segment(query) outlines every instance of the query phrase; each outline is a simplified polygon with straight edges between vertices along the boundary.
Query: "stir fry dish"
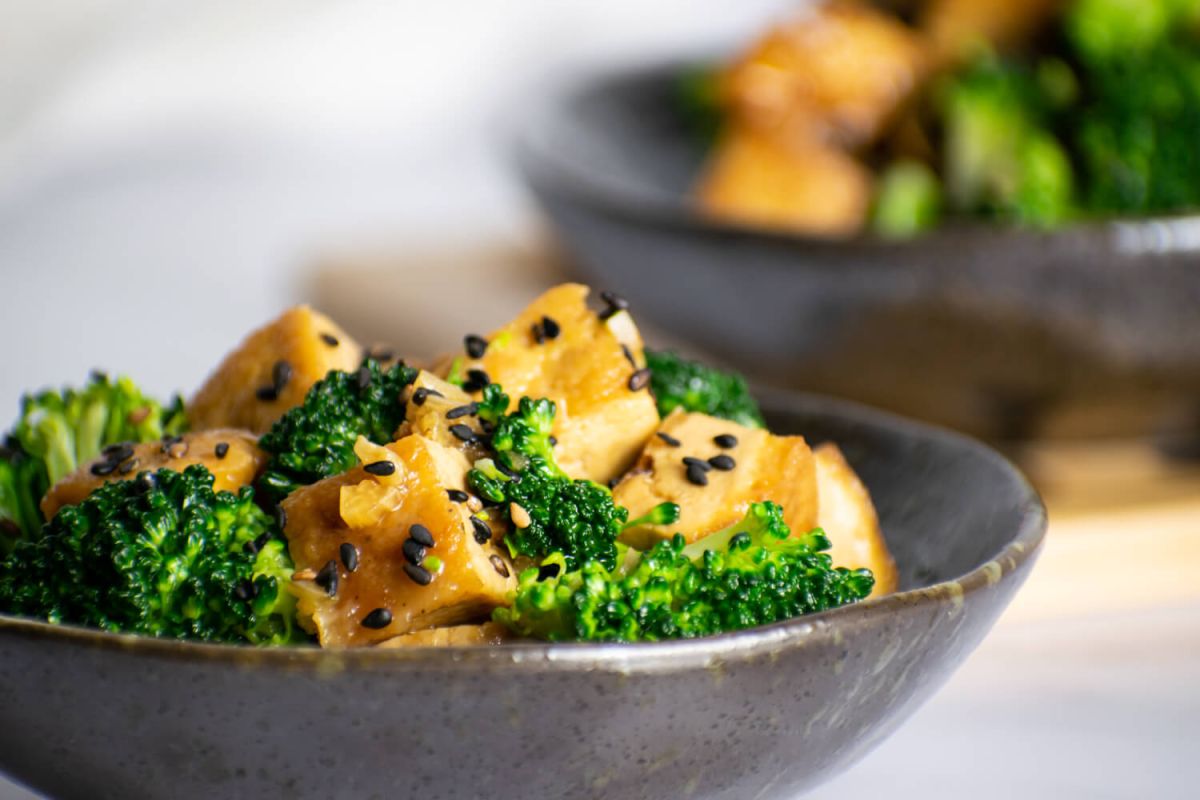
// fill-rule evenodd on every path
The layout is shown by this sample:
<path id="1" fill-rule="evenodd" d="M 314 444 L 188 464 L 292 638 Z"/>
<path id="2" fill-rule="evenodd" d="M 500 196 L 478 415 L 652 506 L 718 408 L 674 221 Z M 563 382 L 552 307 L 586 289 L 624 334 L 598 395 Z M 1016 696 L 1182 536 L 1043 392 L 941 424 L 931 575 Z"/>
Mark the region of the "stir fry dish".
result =
<path id="1" fill-rule="evenodd" d="M 330 319 L 307 307 L 295 307 L 242 341 L 186 403 L 147 398 L 131 380 L 94 373 L 84 387 L 27 395 L 0 454 L 0 612 L 42 620 L 145 636 L 259 645 L 318 644 L 329 647 L 484 645 L 524 639 L 555 641 L 651 641 L 713 635 L 834 608 L 895 590 L 897 577 L 868 492 L 834 443 L 811 447 L 802 437 L 772 434 L 742 378 L 671 353 L 646 350 L 624 299 L 606 292 L 590 305 L 588 287 L 569 284 L 550 289 L 499 331 L 466 335 L 459 350 L 424 366 L 363 348 Z"/>
<path id="2" fill-rule="evenodd" d="M 1042 229 L 1114 215 L 1150 215 L 1200 209 L 1200 0 L 917 0 L 876 5 L 860 0 L 829 0 L 771 28 L 736 59 L 716 71 L 701 70 L 682 81 L 681 108 L 696 130 L 714 142 L 694 192 L 699 208 L 713 217 L 756 226 L 833 236 L 869 231 L 888 236 L 911 236 L 950 220 L 974 219 Z"/>

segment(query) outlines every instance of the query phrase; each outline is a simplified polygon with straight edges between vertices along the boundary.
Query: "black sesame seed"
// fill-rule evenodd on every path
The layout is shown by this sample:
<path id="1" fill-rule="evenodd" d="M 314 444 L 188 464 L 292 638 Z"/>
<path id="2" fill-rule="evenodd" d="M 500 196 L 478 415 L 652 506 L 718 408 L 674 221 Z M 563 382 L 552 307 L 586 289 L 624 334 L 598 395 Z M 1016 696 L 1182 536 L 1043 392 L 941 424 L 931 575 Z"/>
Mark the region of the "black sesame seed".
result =
<path id="1" fill-rule="evenodd" d="M 336 597 L 339 586 L 339 576 L 336 560 L 330 559 L 323 566 L 314 578 L 314 583 L 325 590 L 328 597 Z"/>
<path id="2" fill-rule="evenodd" d="M 698 466 L 697 464 L 688 464 L 686 471 L 686 476 L 689 482 L 695 485 L 702 486 L 706 486 L 708 482 L 707 470 Z"/>
<path id="3" fill-rule="evenodd" d="M 325 344 L 331 347 L 337 347 L 339 344 L 337 337 L 329 333 L 325 332 L 320 334 L 320 337 Z"/>
<path id="4" fill-rule="evenodd" d="M 729 471 L 735 468 L 736 464 L 735 460 L 730 456 L 723 454 L 719 454 L 709 459 L 708 462 L 713 468 L 723 471 Z"/>
<path id="5" fill-rule="evenodd" d="M 694 467 L 706 472 L 712 468 L 712 465 L 705 460 L 689 456 L 682 457 L 682 463 L 689 467 Z"/>
<path id="6" fill-rule="evenodd" d="M 276 522 L 279 529 L 282 530 L 286 529 L 288 520 L 287 514 L 282 506 L 276 506 L 275 513 Z"/>
<path id="7" fill-rule="evenodd" d="M 388 476 L 394 474 L 396 470 L 395 464 L 389 460 L 381 460 L 364 465 L 364 471 L 373 475 L 380 476 Z"/>
<path id="8" fill-rule="evenodd" d="M 406 562 L 403 566 L 404 570 L 411 580 L 421 586 L 427 586 L 433 581 L 433 574 L 428 570 L 423 567 Z"/>
<path id="9" fill-rule="evenodd" d="M 96 382 L 105 383 L 109 382 L 109 376 L 104 370 L 94 369 L 90 373 L 91 379 Z"/>
<path id="10" fill-rule="evenodd" d="M 220 442 L 215 445 L 214 452 L 217 459 L 224 459 L 229 451 L 229 444 L 225 442 Z"/>
<path id="11" fill-rule="evenodd" d="M 507 578 L 511 575 L 507 565 L 500 556 L 492 554 L 489 559 L 495 570 L 501 577 Z"/>
<path id="12" fill-rule="evenodd" d="M 622 352 L 626 359 L 634 369 L 639 369 L 640 367 L 631 349 L 627 345 L 623 344 L 621 346 Z"/>
<path id="13" fill-rule="evenodd" d="M 486 522 L 473 515 L 470 519 L 474 530 L 474 538 L 477 543 L 483 544 L 491 540 L 492 536 L 492 531 Z"/>
<path id="14" fill-rule="evenodd" d="M 541 323 L 541 327 L 545 337 L 551 340 L 556 339 L 561 333 L 561 327 L 557 321 L 547 316 L 543 316 Z"/>
<path id="15" fill-rule="evenodd" d="M 131 443 L 127 442 L 112 444 L 107 446 L 102 450 L 102 454 L 110 460 L 117 461 L 121 461 L 129 457 L 134 453 L 134 449 Z"/>
<path id="16" fill-rule="evenodd" d="M 537 581 L 543 581 L 556 577 L 560 571 L 560 565 L 556 563 L 551 563 L 547 564 L 544 564 L 539 567 L 537 575 Z"/>
<path id="17" fill-rule="evenodd" d="M 339 555 L 343 565 L 348 572 L 352 573 L 357 570 L 359 559 L 359 552 L 356 546 L 349 542 L 344 542 L 339 547 Z"/>
<path id="18" fill-rule="evenodd" d="M 411 564 L 419 567 L 425 559 L 427 551 L 426 547 L 414 539 L 410 538 L 405 540 L 402 546 L 402 552 L 406 560 Z"/>
<path id="19" fill-rule="evenodd" d="M 139 465 L 139 459 L 136 457 L 131 457 L 120 463 L 118 470 L 122 475 L 127 475 L 133 472 Z"/>
<path id="20" fill-rule="evenodd" d="M 415 524 L 410 526 L 409 533 L 410 538 L 419 544 L 428 547 L 433 547 L 435 543 L 434 537 L 428 528 L 420 524 Z"/>
<path id="21" fill-rule="evenodd" d="M 368 388 L 372 382 L 372 373 L 368 366 L 364 366 L 359 368 L 356 374 L 356 382 L 359 389 L 364 390 Z"/>
<path id="22" fill-rule="evenodd" d="M 462 441 L 470 443 L 478 439 L 476 432 L 467 425 L 463 424 L 451 425 L 449 429 L 454 436 Z"/>
<path id="23" fill-rule="evenodd" d="M 488 341 L 480 336 L 473 334 L 468 334 L 464 339 L 465 350 L 470 357 L 474 359 L 479 359 L 484 356 L 488 347 Z"/>
<path id="24" fill-rule="evenodd" d="M 462 386 L 463 390 L 471 393 L 480 391 L 490 385 L 491 381 L 490 377 L 484 370 L 478 369 L 471 369 L 467 371 L 467 377 Z"/>
<path id="25" fill-rule="evenodd" d="M 612 292 L 605 291 L 600 293 L 600 297 L 607 306 L 599 315 L 601 320 L 607 320 L 621 311 L 628 309 L 629 305 L 625 299 Z"/>
<path id="26" fill-rule="evenodd" d="M 254 552 L 257 552 L 263 549 L 272 538 L 272 534 L 269 532 L 264 532 L 257 537 L 253 542 L 254 548 Z"/>
<path id="27" fill-rule="evenodd" d="M 382 629 L 388 627 L 392 621 L 392 614 L 387 608 L 376 608 L 367 614 L 361 621 L 361 625 L 369 629 Z"/>
<path id="28" fill-rule="evenodd" d="M 258 388 L 255 393 L 257 398 L 261 401 L 267 402 L 271 402 L 278 399 L 278 392 L 274 386 L 264 386 Z"/>
<path id="29" fill-rule="evenodd" d="M 676 438 L 665 432 L 660 431 L 656 434 L 663 442 L 672 447 L 677 447 L 681 446 L 681 442 Z"/>
<path id="30" fill-rule="evenodd" d="M 454 489 L 447 490 L 447 494 L 450 500 L 456 503 L 464 503 L 469 500 L 469 496 L 465 491 Z"/>
<path id="31" fill-rule="evenodd" d="M 152 472 L 144 472 L 139 474 L 136 480 L 137 484 L 142 491 L 151 491 L 157 488 L 157 478 Z"/>
<path id="32" fill-rule="evenodd" d="M 248 601 L 256 597 L 259 591 L 258 587 L 252 580 L 247 580 L 238 584 L 234 589 L 234 594 L 236 598 L 242 601 Z"/>
<path id="33" fill-rule="evenodd" d="M 651 377 L 651 370 L 647 368 L 642 368 L 635 371 L 628 380 L 628 388 L 632 391 L 638 391 L 646 388 L 649 384 Z"/>
<path id="34" fill-rule="evenodd" d="M 725 449 L 730 449 L 736 447 L 738 443 L 737 437 L 731 434 L 721 434 L 713 437 L 713 442 L 718 446 Z"/>
<path id="35" fill-rule="evenodd" d="M 256 538 L 256 540 L 247 541 L 243 545 L 244 552 L 253 555 L 257 554 L 261 549 Z"/>
<path id="36" fill-rule="evenodd" d="M 503 474 L 512 480 L 516 481 L 520 481 L 520 474 L 505 464 L 501 461 L 498 460 L 494 462 L 495 467 Z"/>
<path id="37" fill-rule="evenodd" d="M 548 438 L 548 441 L 551 447 L 556 447 L 558 443 L 557 437 L 551 434 Z"/>
<path id="38" fill-rule="evenodd" d="M 161 437 L 164 452 L 171 445 L 181 442 L 183 439 L 182 435 L 172 435 L 168 434 Z"/>
<path id="39" fill-rule="evenodd" d="M 91 474 L 97 476 L 106 476 L 111 474 L 117 469 L 117 464 L 111 461 L 103 461 L 93 465 L 90 469 Z"/>
<path id="40" fill-rule="evenodd" d="M 420 406 L 424 404 L 429 396 L 444 397 L 442 393 L 434 389 L 423 387 L 416 388 L 412 395 L 412 400 L 415 405 Z"/>
<path id="41" fill-rule="evenodd" d="M 285 360 L 279 360 L 274 365 L 272 371 L 272 386 L 277 396 L 281 393 L 287 385 L 292 376 L 292 366 Z"/>
<path id="42" fill-rule="evenodd" d="M 446 418 L 452 420 L 478 413 L 478 406 L 474 403 L 455 407 L 446 412 Z"/>
<path id="43" fill-rule="evenodd" d="M 531 334 L 536 343 L 540 345 L 545 343 L 546 339 L 546 333 L 541 323 L 534 323 L 531 327 Z"/>

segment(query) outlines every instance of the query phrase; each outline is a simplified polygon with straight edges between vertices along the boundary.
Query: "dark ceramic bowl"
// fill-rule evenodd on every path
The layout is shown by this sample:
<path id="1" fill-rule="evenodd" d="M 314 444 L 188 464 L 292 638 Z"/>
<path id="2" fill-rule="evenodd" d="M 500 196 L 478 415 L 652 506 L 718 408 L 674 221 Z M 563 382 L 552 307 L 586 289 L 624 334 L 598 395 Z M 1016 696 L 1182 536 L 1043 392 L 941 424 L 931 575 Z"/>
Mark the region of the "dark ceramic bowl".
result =
<path id="1" fill-rule="evenodd" d="M 598 79 L 557 94 L 527 122 L 518 146 L 519 165 L 579 272 L 593 284 L 619 287 L 642 318 L 739 366 L 763 381 L 846 396 L 992 438 L 1200 431 L 1200 217 L 1082 225 L 1044 234 L 982 226 L 947 228 L 901 243 L 865 236 L 835 241 L 747 229 L 704 219 L 686 198 L 705 153 L 678 111 L 677 81 L 685 66 L 673 64 Z"/>
<path id="2" fill-rule="evenodd" d="M 260 797 L 448 800 L 452 798 L 789 798 L 839 772 L 883 739 L 936 690 L 981 640 L 1029 573 L 1046 528 L 1043 505 L 1021 475 L 997 454 L 960 436 L 815 396 L 768 397 L 773 428 L 839 443 L 869 486 L 900 570 L 902 591 L 884 598 L 776 625 L 702 640 L 638 645 L 513 645 L 496 648 L 328 651 L 313 649 L 260 650 L 125 637 L 0 617 L 0 769 L 50 797 L 84 799 Z M 938 755 L 930 753 L 928 768 L 935 776 Z"/>

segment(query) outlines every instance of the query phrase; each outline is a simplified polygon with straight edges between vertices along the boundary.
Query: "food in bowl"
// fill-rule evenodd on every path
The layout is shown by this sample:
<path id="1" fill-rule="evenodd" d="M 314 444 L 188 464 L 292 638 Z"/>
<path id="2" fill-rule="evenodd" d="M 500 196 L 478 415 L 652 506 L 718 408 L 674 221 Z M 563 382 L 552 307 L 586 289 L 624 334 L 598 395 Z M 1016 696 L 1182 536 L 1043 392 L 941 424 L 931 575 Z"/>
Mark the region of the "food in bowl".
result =
<path id="1" fill-rule="evenodd" d="M 130 379 L 94 374 L 86 387 L 28 395 L 0 460 L 0 523 L 6 555 L 0 567 L 0 612 L 146 636 L 261 645 L 318 644 L 328 647 L 493 644 L 522 637 L 554 641 L 648 641 L 713 635 L 837 607 L 896 589 L 896 573 L 868 493 L 835 444 L 811 448 L 802 437 L 771 434 L 741 378 L 669 353 L 647 351 L 624 299 L 602 292 L 600 308 L 588 304 L 588 287 L 570 283 L 548 290 L 507 325 L 487 336 L 467 334 L 459 351 L 423 368 L 362 348 L 330 319 L 306 307 L 292 309 L 252 334 L 228 355 L 187 404 L 148 399 Z"/>
<path id="2" fill-rule="evenodd" d="M 693 194 L 700 209 L 713 217 L 751 225 L 837 237 L 867 231 L 906 237 L 955 219 L 982 219 L 1037 228 L 1053 228 L 1075 220 L 1116 215 L 1153 215 L 1200 208 L 1200 163 L 1193 143 L 1200 134 L 1200 4 L 1192 0 L 929 0 L 903 4 L 902 15 L 856 0 L 836 0 L 806 9 L 769 30 L 734 60 L 717 70 L 699 72 L 684 81 L 684 111 L 716 138 Z"/>

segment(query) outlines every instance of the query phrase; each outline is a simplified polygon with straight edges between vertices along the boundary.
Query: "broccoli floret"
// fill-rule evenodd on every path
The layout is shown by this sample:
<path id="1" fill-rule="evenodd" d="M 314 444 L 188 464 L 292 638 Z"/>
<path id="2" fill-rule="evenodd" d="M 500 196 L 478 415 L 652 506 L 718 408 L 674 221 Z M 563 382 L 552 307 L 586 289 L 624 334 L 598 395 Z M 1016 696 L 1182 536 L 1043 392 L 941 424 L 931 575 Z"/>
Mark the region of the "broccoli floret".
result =
<path id="1" fill-rule="evenodd" d="M 616 539 L 628 518 L 628 510 L 615 504 L 610 490 L 590 480 L 572 480 L 555 462 L 551 433 L 557 406 L 549 399 L 522 398 L 513 414 L 503 414 L 510 400 L 496 383 L 486 387 L 478 410 L 495 457 L 478 461 L 468 475 L 468 483 L 485 502 L 497 507 L 491 511 L 511 521 L 513 503 L 528 515 L 528 525 L 514 526 L 504 540 L 512 554 L 536 557 L 559 551 L 570 566 L 592 561 L 612 566 L 616 558 Z"/>
<path id="2" fill-rule="evenodd" d="M 1088 65 L 1085 77 L 1087 97 L 1074 123 L 1074 142 L 1086 188 L 1082 202 L 1092 211 L 1146 214 L 1200 207 L 1200 155 L 1195 144 L 1200 138 L 1200 50 L 1167 42 L 1147 51 Z"/>
<path id="3" fill-rule="evenodd" d="M 941 187 L 937 177 L 929 167 L 919 162 L 900 160 L 888 166 L 879 179 L 879 186 L 874 199 L 871 217 L 872 228 L 882 236 L 901 238 L 910 237 L 937 226 L 941 212 Z"/>
<path id="4" fill-rule="evenodd" d="M 943 172 L 948 202 L 955 211 L 986 216 L 1032 227 L 1052 227 L 1069 219 L 1073 213 L 1074 176 L 1070 158 L 1050 129 L 1049 117 L 1058 98 L 1048 93 L 1038 81 L 1038 71 L 984 57 L 945 83 L 939 95 L 945 135 Z M 1046 72 L 1056 78 L 1056 90 L 1061 90 L 1062 69 Z"/>
<path id="5" fill-rule="evenodd" d="M 1152 49 L 1180 29 L 1194 25 L 1200 15 L 1200 3 L 1195 0 L 1076 0 L 1069 9 L 1064 20 L 1064 27 L 1068 41 L 1082 59 L 1092 61 L 1106 61 L 1126 58 Z"/>
<path id="6" fill-rule="evenodd" d="M 645 352 L 647 364 L 652 373 L 651 388 L 656 400 L 660 416 L 664 417 L 677 407 L 734 421 L 749 427 L 765 427 L 761 413 L 743 377 L 734 373 L 722 371 L 700 362 L 688 360 L 672 352 L 647 350 Z"/>
<path id="7" fill-rule="evenodd" d="M 416 379 L 417 370 L 399 363 L 387 369 L 378 360 L 367 358 L 355 373 L 333 370 L 310 388 L 302 404 L 286 412 L 260 440 L 259 446 L 271 456 L 259 484 L 271 500 L 278 501 L 300 487 L 346 471 L 358 464 L 353 447 L 359 435 L 381 446 L 393 440 L 395 432 L 405 418 L 405 405 L 401 399 L 401 391 Z"/>
<path id="8" fill-rule="evenodd" d="M 703 636 L 770 623 L 851 603 L 867 597 L 875 582 L 869 570 L 835 568 L 826 552 L 831 543 L 820 529 L 794 539 L 777 504 L 766 502 L 753 504 L 743 521 L 687 546 L 680 534 L 642 554 L 628 549 L 615 569 L 592 561 L 571 572 L 557 555 L 545 560 L 541 566 L 523 571 L 511 607 L 496 609 L 494 619 L 522 635 L 550 640 L 647 641 Z"/>
<path id="9" fill-rule="evenodd" d="M 187 427 L 181 399 L 176 397 L 166 409 L 157 401 L 148 397 L 126 376 L 113 380 L 102 373 L 94 373 L 82 389 L 47 390 L 22 397 L 20 416 L 0 451 L 0 551 L 7 552 L 16 540 L 36 534 L 44 521 L 37 505 L 52 485 L 100 453 L 105 446 L 125 442 L 144 442 L 183 432 Z"/>
<path id="10" fill-rule="evenodd" d="M 85 625 L 109 631 L 209 641 L 281 644 L 305 639 L 294 623 L 294 598 L 285 590 L 293 566 L 272 517 L 255 505 L 253 488 L 244 487 L 237 493 L 212 491 L 213 475 L 199 464 L 178 472 L 164 469 L 100 487 L 79 505 L 65 508 L 34 538 L 20 542 L 0 567 L 0 610 L 59 623 Z"/>

